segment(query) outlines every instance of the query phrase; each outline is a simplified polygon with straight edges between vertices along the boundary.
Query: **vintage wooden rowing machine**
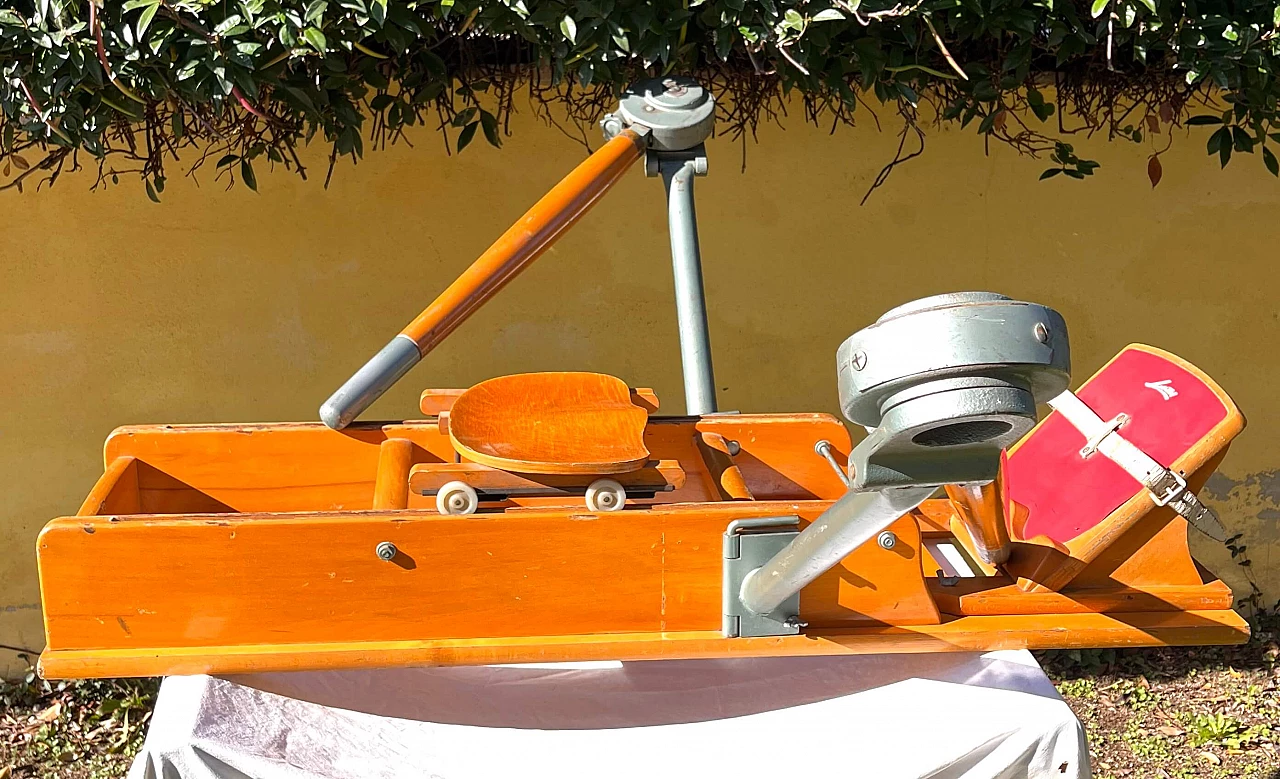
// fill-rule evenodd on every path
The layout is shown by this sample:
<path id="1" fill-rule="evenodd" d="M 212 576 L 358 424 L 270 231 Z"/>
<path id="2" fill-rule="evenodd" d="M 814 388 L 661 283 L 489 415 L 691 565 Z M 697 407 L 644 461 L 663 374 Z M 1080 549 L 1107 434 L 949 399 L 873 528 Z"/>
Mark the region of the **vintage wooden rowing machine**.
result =
<path id="1" fill-rule="evenodd" d="M 855 444 L 844 424 L 828 414 L 724 414 L 716 411 L 692 194 L 715 110 L 711 96 L 691 80 L 667 79 L 633 86 L 604 125 L 610 140 L 558 185 L 322 406 L 322 423 L 126 426 L 105 443 L 105 470 L 76 515 L 51 520 L 37 544 L 47 642 L 39 670 L 51 678 L 605 659 L 640 659 L 1232 643 L 1246 640 L 1248 624 L 1232 611 L 1231 589 L 1191 558 L 1188 526 L 1222 538 L 1222 525 L 1195 496 L 1245 422 L 1228 395 L 1196 367 L 1158 348 L 1130 345 L 1071 393 L 1067 323 L 1051 308 L 990 293 L 942 294 L 897 307 L 849 338 L 836 353 L 841 411 L 868 434 Z M 667 183 L 687 414 L 663 417 L 654 392 L 589 371 L 502 376 L 465 389 L 426 390 L 419 421 L 355 422 L 364 409 L 588 210 L 633 161 Z M 1045 402 L 1055 410 L 1037 424 L 1036 407 Z"/>

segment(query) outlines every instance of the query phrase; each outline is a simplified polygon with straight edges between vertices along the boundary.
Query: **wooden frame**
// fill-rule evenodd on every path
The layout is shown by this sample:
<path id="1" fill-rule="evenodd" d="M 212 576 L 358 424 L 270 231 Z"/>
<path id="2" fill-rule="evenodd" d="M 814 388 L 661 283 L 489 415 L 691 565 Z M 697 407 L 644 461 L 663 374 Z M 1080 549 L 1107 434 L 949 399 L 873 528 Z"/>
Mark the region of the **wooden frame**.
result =
<path id="1" fill-rule="evenodd" d="M 617 478 L 668 489 L 640 490 L 622 512 L 592 513 L 574 496 L 581 476 L 517 474 L 460 461 L 443 425 L 454 391 L 431 392 L 438 420 L 355 425 L 340 433 L 312 423 L 125 427 L 113 432 L 105 447 L 105 471 L 76 516 L 55 519 L 40 533 L 38 554 L 47 642 L 39 668 L 49 678 L 603 659 L 677 658 L 1235 643 L 1248 639 L 1248 624 L 1231 610 L 1232 592 L 1190 558 L 1183 519 L 1151 510 L 1058 589 L 1028 589 L 1011 574 L 1036 547 L 1015 536 L 1008 566 L 982 561 L 970 533 L 979 532 L 991 551 L 1005 543 L 986 493 L 957 501 L 932 500 L 892 524 L 893 548 L 865 544 L 801 592 L 800 618 L 808 625 L 799 637 L 737 638 L 722 637 L 722 534 L 735 518 L 797 516 L 806 525 L 846 491 L 840 475 L 813 448 L 818 440 L 829 440 L 839 459 L 852 448 L 846 429 L 824 413 L 650 417 L 642 436 L 654 462 Z M 429 488 L 461 474 L 484 488 L 550 486 L 549 494 L 511 494 L 467 517 L 437 514 Z M 966 560 L 972 576 L 955 577 L 952 558 Z M 1197 475 L 1206 477 L 1217 459 L 1210 457 Z"/>

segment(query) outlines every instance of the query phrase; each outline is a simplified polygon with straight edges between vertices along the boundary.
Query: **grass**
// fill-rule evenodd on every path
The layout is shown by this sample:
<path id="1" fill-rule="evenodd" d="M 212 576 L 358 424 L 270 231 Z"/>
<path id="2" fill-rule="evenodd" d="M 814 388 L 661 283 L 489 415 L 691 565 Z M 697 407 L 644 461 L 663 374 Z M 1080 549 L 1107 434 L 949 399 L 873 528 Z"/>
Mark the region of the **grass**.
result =
<path id="1" fill-rule="evenodd" d="M 0 779 L 111 779 L 124 776 L 133 757 L 140 750 L 159 684 L 159 679 L 90 680 L 75 682 L 50 682 L 39 679 L 31 670 L 18 682 L 0 682 Z"/>
<path id="2" fill-rule="evenodd" d="M 1099 779 L 1189 779 L 1196 776 L 1214 779 L 1280 779 L 1280 616 L 1266 616 L 1257 620 L 1251 640 L 1242 646 L 1115 650 L 1040 651 L 1036 655 L 1061 694 L 1085 726 L 1095 775 Z"/>
<path id="3" fill-rule="evenodd" d="M 1049 651 L 1036 654 L 1062 696 L 1085 725 L 1096 779 L 1280 779 L 1280 617 L 1261 617 L 1248 644 L 1235 647 Z M 125 776 L 130 761 L 140 748 L 158 687 L 158 680 L 114 680 L 48 683 L 30 673 L 16 683 L 0 683 L 0 779 L 112 779 Z"/>

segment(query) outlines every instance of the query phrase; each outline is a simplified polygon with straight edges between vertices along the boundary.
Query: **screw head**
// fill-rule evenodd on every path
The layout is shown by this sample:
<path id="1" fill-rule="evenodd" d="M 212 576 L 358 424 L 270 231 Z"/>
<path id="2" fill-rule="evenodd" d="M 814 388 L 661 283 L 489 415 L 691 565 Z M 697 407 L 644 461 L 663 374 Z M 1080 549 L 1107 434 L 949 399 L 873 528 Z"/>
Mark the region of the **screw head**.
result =
<path id="1" fill-rule="evenodd" d="M 384 541 L 378 544 L 375 550 L 377 557 L 385 561 L 389 561 L 395 558 L 398 553 L 398 549 L 393 543 Z"/>
<path id="2" fill-rule="evenodd" d="M 893 549 L 896 545 L 897 541 L 896 535 L 890 531 L 882 531 L 877 538 L 877 543 L 882 549 L 889 550 Z"/>
<path id="3" fill-rule="evenodd" d="M 739 442 L 735 440 L 728 440 L 726 443 L 726 447 L 729 455 L 734 456 L 738 455 L 741 451 L 741 446 Z"/>
<path id="4" fill-rule="evenodd" d="M 857 351 L 852 355 L 851 360 L 852 367 L 856 371 L 860 371 L 865 368 L 867 360 L 867 356 L 864 351 Z"/>
<path id="5" fill-rule="evenodd" d="M 1045 324 L 1039 321 L 1034 327 L 1034 335 L 1037 341 L 1042 344 L 1047 344 L 1049 340 L 1050 336 L 1049 330 Z"/>

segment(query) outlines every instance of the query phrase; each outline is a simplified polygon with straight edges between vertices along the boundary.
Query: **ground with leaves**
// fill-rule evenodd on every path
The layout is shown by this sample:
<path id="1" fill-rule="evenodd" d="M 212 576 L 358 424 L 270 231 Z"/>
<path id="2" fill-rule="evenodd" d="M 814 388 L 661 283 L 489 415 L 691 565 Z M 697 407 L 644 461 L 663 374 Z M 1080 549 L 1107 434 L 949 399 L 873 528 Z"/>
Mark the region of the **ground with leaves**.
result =
<path id="1" fill-rule="evenodd" d="M 1149 650 L 1093 650 L 1040 652 L 1040 661 L 1086 729 L 1097 779 L 1182 779 L 1190 777 L 1280 779 L 1280 616 L 1259 619 L 1250 642 L 1244 646 Z M 124 776 L 132 756 L 140 750 L 159 680 L 118 680 L 50 684 L 29 673 L 25 679 L 0 685 L 0 779 L 105 779 Z"/>
<path id="2" fill-rule="evenodd" d="M 1181 779 L 1191 777 L 1280 779 L 1280 644 L 1280 616 L 1259 619 L 1250 642 L 1244 646 L 1135 650 L 1058 651 L 1037 653 L 1042 664 L 1087 731 L 1095 776 L 1099 779 Z"/>
<path id="3" fill-rule="evenodd" d="M 159 684 L 157 680 L 116 680 L 51 683 L 38 679 L 31 670 L 25 678 L 12 683 L 0 682 L 0 779 L 108 779 L 125 776 L 131 759 L 141 747 Z"/>

